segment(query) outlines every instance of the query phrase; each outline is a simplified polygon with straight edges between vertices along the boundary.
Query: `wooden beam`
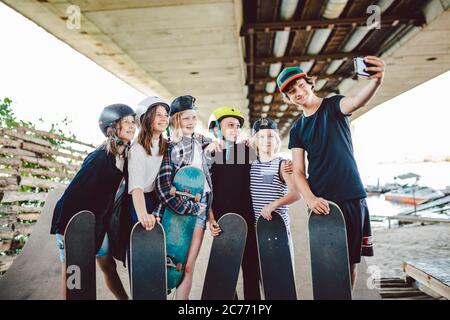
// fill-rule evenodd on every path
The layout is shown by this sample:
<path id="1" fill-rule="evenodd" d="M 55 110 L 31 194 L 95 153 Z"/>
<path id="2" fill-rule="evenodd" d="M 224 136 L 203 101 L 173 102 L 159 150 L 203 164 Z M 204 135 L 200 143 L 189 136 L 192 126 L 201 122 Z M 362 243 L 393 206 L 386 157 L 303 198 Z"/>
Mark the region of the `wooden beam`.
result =
<path id="1" fill-rule="evenodd" d="M 8 138 L 0 137 L 0 145 L 8 147 L 19 148 L 21 144 L 21 142 L 20 141 L 16 141 Z M 3 130 L 2 128 L 1 130 Z"/>
<path id="2" fill-rule="evenodd" d="M 45 201 L 47 194 L 48 193 L 31 193 L 12 191 L 3 191 L 5 192 L 0 192 L 0 202 L 5 203 L 11 203 L 21 201 Z"/>
<path id="3" fill-rule="evenodd" d="M 10 129 L 0 129 L 0 133 L 14 138 L 22 140 L 49 147 L 50 147 L 54 146 L 49 141 L 39 138 L 33 136 L 28 134 L 23 133 L 25 132 L 20 132 Z M 18 142 L 18 143 L 20 147 L 20 142 Z"/>
<path id="4" fill-rule="evenodd" d="M 31 177 L 20 177 L 20 185 L 22 186 L 26 186 L 42 188 L 46 189 L 62 187 L 65 187 L 66 185 L 62 183 L 44 179 L 40 179 Z"/>
<path id="5" fill-rule="evenodd" d="M 15 167 L 19 167 L 21 164 L 21 160 L 17 158 L 8 158 L 0 157 L 0 164 L 2 165 L 6 165 Z"/>
<path id="6" fill-rule="evenodd" d="M 55 177 L 62 178 L 62 179 L 66 178 L 71 179 L 74 175 L 74 174 L 63 172 L 52 171 L 43 169 L 25 168 L 21 168 L 17 170 L 20 173 L 26 173 L 37 176 Z M 11 170 L 15 170 L 13 169 L 8 169 Z"/>
<path id="7" fill-rule="evenodd" d="M 273 93 L 268 93 L 264 91 L 258 91 L 256 92 L 249 92 L 247 98 L 252 98 L 260 96 L 274 96 L 281 95 L 281 93 L 277 91 L 276 91 Z M 313 92 L 317 95 L 326 95 L 332 92 L 333 91 L 327 90 L 321 90 Z M 264 104 L 264 102 L 259 102 L 257 103 L 266 105 L 268 104 Z M 252 101 L 248 104 L 252 105 Z M 286 103 L 281 103 L 284 104 Z"/>
<path id="8" fill-rule="evenodd" d="M 10 250 L 12 243 L 11 237 L 10 239 L 6 239 L 0 240 L 0 252 L 1 252 L 5 251 Z M 3 268 L 1 264 L 0 266 L 0 271 Z"/>
<path id="9" fill-rule="evenodd" d="M 0 206 L 0 212 L 12 214 L 23 213 L 38 213 L 42 212 L 43 207 L 26 207 L 14 205 L 9 205 L 5 206 Z"/>
<path id="10" fill-rule="evenodd" d="M 367 26 L 367 22 L 368 16 L 362 16 L 364 17 L 350 18 L 326 19 L 306 20 L 288 21 L 266 22 L 247 23 L 243 25 L 240 32 L 240 36 L 245 36 L 254 33 L 271 33 L 279 31 L 290 31 L 311 30 L 329 28 L 344 26 L 350 26 L 354 27 L 363 26 Z M 422 26 L 425 22 L 424 16 L 421 14 L 409 14 L 411 15 L 399 16 L 383 16 L 380 22 L 381 27 L 393 26 L 401 24 L 408 24 L 418 26 Z"/>
<path id="11" fill-rule="evenodd" d="M 249 84 L 253 84 L 254 74 L 255 71 L 254 60 L 255 55 L 254 50 L 255 52 L 254 45 L 254 41 L 255 41 L 253 32 L 250 32 L 249 35 L 249 46 L 248 55 L 249 55 L 248 59 L 250 64 L 247 66 L 250 68 L 249 72 L 249 76 L 248 80 Z"/>
<path id="12" fill-rule="evenodd" d="M 343 80 L 343 79 L 352 77 L 352 75 L 347 73 L 346 74 L 342 73 L 338 74 L 334 74 L 330 75 L 323 74 L 325 75 L 317 75 L 311 74 L 313 75 L 307 75 L 316 78 L 316 80 Z M 259 84 L 259 85 L 267 83 L 276 81 L 276 78 L 268 77 L 263 77 L 259 78 L 255 78 L 253 82 L 253 84 Z M 247 85 L 249 84 L 247 80 Z"/>
<path id="13" fill-rule="evenodd" d="M 0 149 L 0 154 L 4 155 L 21 156 L 34 156 L 36 155 L 32 152 L 20 149 L 3 147 L 1 148 Z"/>
<path id="14" fill-rule="evenodd" d="M 53 161 L 52 161 L 45 159 L 33 157 L 23 156 L 21 158 L 22 161 L 37 164 L 41 166 L 49 168 L 53 168 L 65 170 L 78 171 L 79 167 L 78 165 L 60 163 Z"/>
<path id="15" fill-rule="evenodd" d="M 371 54 L 371 52 L 353 52 L 347 53 L 339 52 L 335 53 L 312 55 L 299 55 L 291 56 L 275 57 L 271 57 L 255 58 L 253 64 L 250 59 L 245 59 L 248 66 L 255 65 L 261 65 L 263 66 L 274 63 L 293 64 L 297 64 L 303 61 L 307 61 L 314 60 L 316 61 L 321 60 L 325 60 L 331 62 L 332 60 L 339 59 L 347 60 L 359 56 L 365 56 Z"/>
<path id="16" fill-rule="evenodd" d="M 434 292 L 446 298 L 446 299 L 450 299 L 450 287 L 426 272 L 418 268 L 412 264 L 408 262 L 403 262 L 403 268 L 406 273 L 420 283 Z"/>
<path id="17" fill-rule="evenodd" d="M 396 215 L 394 216 L 389 216 L 386 218 L 390 221 L 391 220 L 396 220 L 406 222 L 421 222 L 440 223 L 450 223 L 450 219 L 440 218 L 431 218 L 416 216 L 400 215 Z"/>
<path id="18" fill-rule="evenodd" d="M 67 158 L 76 160 L 77 161 L 82 161 L 84 157 L 78 156 L 77 156 L 67 153 L 65 153 L 43 146 L 32 143 L 23 143 L 21 147 L 25 150 L 30 151 L 40 154 L 53 155 Z"/>
<path id="19" fill-rule="evenodd" d="M 35 221 L 39 219 L 40 215 L 41 214 L 20 214 L 18 215 L 18 219 L 22 221 Z"/>
<path id="20" fill-rule="evenodd" d="M 52 139 L 59 140 L 68 141 L 66 142 L 73 143 L 83 145 L 95 149 L 95 145 L 90 144 L 80 141 L 74 139 L 66 138 L 56 134 L 48 132 L 30 128 L 24 127 L 17 127 L 17 130 L 19 130 L 23 132 L 32 132 L 37 134 L 38 135 L 47 137 Z"/>

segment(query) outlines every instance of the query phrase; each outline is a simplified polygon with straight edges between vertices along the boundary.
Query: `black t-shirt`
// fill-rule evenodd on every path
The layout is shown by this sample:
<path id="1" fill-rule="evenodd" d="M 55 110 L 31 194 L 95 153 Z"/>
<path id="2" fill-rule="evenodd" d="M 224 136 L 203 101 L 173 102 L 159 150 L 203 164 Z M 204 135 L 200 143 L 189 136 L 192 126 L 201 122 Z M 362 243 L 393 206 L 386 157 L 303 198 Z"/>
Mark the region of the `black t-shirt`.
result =
<path id="1" fill-rule="evenodd" d="M 231 212 L 241 215 L 249 223 L 254 221 L 254 216 L 252 206 L 250 190 L 250 175 L 251 163 L 257 158 L 254 150 L 241 143 L 229 146 L 228 159 L 226 150 L 212 155 L 212 161 L 211 174 L 213 189 L 213 199 L 212 206 L 215 216 L 217 221 L 223 214 Z"/>
<path id="2" fill-rule="evenodd" d="M 107 215 L 112 207 L 115 195 L 123 178 L 123 172 L 116 167 L 116 161 L 115 156 L 111 154 L 107 154 L 103 148 L 98 148 L 86 157 L 81 167 L 57 203 L 54 210 L 50 234 L 63 233 L 67 224 L 71 217 L 80 211 L 87 210 L 91 211 L 96 217 L 96 224 L 95 228 L 96 236 L 96 242 L 97 248 L 101 243 L 106 227 L 106 221 Z"/>
<path id="3" fill-rule="evenodd" d="M 342 95 L 337 95 L 332 97 L 324 99 L 319 108 L 313 115 L 307 117 L 303 115 L 294 123 L 290 131 L 289 145 L 289 149 L 298 148 L 302 148 L 307 152 L 308 164 L 308 181 L 313 194 L 335 202 L 367 197 L 358 171 L 356 162 L 354 158 L 350 126 L 348 117 L 341 112 L 340 107 L 340 102 L 343 97 Z"/>

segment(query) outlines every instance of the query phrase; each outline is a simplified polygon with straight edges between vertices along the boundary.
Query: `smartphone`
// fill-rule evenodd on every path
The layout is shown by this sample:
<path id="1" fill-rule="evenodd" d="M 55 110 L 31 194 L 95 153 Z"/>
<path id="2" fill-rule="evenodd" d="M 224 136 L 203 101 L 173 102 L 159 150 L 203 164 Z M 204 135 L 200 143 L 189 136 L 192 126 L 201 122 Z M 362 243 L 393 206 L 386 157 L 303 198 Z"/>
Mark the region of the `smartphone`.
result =
<path id="1" fill-rule="evenodd" d="M 366 71 L 365 68 L 374 66 L 373 64 L 367 63 L 365 62 L 363 57 L 358 57 L 354 58 L 354 66 L 355 74 L 360 76 L 369 77 L 376 73 L 377 72 L 371 71 Z"/>

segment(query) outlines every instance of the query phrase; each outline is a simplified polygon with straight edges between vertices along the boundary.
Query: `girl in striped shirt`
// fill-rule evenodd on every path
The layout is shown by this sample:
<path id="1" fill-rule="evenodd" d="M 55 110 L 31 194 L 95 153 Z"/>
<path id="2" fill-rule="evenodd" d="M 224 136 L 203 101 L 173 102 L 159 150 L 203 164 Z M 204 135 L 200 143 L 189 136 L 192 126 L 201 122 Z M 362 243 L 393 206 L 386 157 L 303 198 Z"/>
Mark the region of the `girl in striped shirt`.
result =
<path id="1" fill-rule="evenodd" d="M 287 172 L 286 167 L 289 161 L 282 158 L 277 155 L 281 142 L 275 122 L 267 117 L 254 122 L 252 133 L 253 140 L 252 143 L 257 153 L 257 159 L 252 163 L 250 175 L 250 188 L 255 216 L 255 221 L 261 217 L 268 220 L 272 220 L 272 212 L 278 213 L 284 220 L 290 242 L 291 255 L 293 259 L 293 249 L 290 228 L 290 219 L 288 213 L 288 205 L 289 205 L 300 199 L 300 194 L 296 187 L 292 173 Z"/>

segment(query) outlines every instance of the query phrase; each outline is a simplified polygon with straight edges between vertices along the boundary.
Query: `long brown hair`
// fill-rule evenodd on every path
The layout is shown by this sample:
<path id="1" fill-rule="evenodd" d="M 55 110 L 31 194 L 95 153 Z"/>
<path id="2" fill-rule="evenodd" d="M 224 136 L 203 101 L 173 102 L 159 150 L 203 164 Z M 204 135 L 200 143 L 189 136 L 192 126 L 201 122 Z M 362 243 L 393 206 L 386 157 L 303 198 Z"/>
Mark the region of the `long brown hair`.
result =
<path id="1" fill-rule="evenodd" d="M 154 133 L 153 123 L 156 117 L 156 111 L 159 106 L 154 106 L 149 110 L 142 116 L 141 127 L 138 137 L 138 142 L 144 149 L 148 155 L 152 156 L 151 149 L 153 146 L 152 138 Z M 159 156 L 164 155 L 168 147 L 167 141 L 161 134 L 159 138 Z"/>

